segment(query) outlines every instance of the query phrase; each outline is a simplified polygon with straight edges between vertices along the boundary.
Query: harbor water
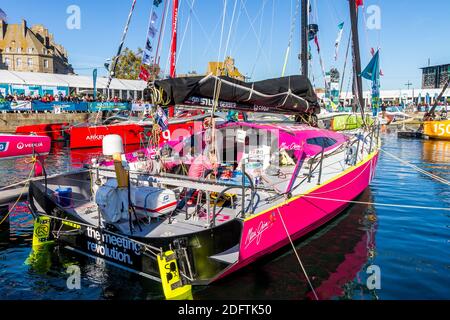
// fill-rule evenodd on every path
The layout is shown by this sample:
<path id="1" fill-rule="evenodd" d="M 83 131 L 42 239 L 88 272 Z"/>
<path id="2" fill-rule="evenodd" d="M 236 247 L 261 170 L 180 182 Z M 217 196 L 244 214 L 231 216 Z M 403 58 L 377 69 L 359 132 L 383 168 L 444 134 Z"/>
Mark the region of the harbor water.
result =
<path id="1" fill-rule="evenodd" d="M 361 300 L 384 299 L 450 299 L 450 211 L 440 210 L 429 210 L 425 208 L 450 208 L 450 187 L 418 172 L 382 152 L 373 184 L 345 212 L 319 230 L 294 243 L 314 288 L 320 299 L 354 299 Z M 104 263 L 101 259 L 96 260 L 84 257 L 57 246 L 30 257 L 33 228 L 33 219 L 24 202 L 19 204 L 9 218 L 9 226 L 5 224 L 0 227 L 0 299 L 50 299 L 54 300 L 141 299 L 165 299 L 160 284 Z M 291 246 L 287 246 L 277 252 L 210 286 L 193 288 L 193 299 L 288 299 L 301 300 L 314 298 Z M 382 136 L 384 150 L 427 171 L 450 181 L 450 141 L 398 139 L 396 131 L 387 129 Z M 84 151 L 72 151 L 61 145 L 55 145 L 46 162 L 46 168 L 49 174 L 67 171 L 89 160 L 89 154 L 99 154 L 102 150 Z M 0 186 L 5 186 L 24 179 L 28 176 L 30 165 L 22 159 L 0 162 Z M 69 289 L 67 285 L 67 267 L 76 264 L 81 270 L 81 289 Z"/>

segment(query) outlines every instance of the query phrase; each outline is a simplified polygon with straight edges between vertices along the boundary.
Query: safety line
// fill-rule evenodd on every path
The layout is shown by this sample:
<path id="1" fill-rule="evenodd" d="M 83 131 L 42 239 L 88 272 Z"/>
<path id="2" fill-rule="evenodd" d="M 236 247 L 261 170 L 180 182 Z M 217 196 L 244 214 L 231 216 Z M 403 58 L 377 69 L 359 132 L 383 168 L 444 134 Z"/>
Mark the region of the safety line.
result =
<path id="1" fill-rule="evenodd" d="M 383 152 L 394 159 L 402 163 L 407 166 L 408 166 L 421 173 L 437 181 L 447 185 L 450 186 L 450 181 L 447 180 L 434 174 L 422 169 L 417 166 L 406 161 L 383 149 L 379 149 Z"/>
<path id="2" fill-rule="evenodd" d="M 306 271 L 300 258 L 293 242 L 288 231 L 283 218 L 279 209 L 278 207 L 277 210 L 280 217 L 287 236 L 290 242 L 294 252 L 296 256 L 302 270 L 313 293 L 315 297 L 316 300 L 320 300 L 319 299 L 312 284 Z"/>
<path id="3" fill-rule="evenodd" d="M 357 204 L 372 205 L 390 207 L 394 207 L 412 209 L 420 209 L 424 210 L 441 211 L 450 211 L 450 208 L 436 207 L 427 207 L 423 206 L 405 205 L 395 204 L 383 203 L 371 202 L 359 201 L 347 200 L 330 198 L 322 197 L 318 197 L 306 194 L 301 197 L 308 198 L 330 201 L 349 203 Z"/>

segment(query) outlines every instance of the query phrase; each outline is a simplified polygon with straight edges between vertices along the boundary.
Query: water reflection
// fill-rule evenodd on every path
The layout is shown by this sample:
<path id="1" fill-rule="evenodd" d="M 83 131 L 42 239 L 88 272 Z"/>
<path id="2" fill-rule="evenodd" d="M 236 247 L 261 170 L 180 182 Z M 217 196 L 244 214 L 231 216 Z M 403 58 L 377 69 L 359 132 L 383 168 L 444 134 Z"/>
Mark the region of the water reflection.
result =
<path id="1" fill-rule="evenodd" d="M 375 256 L 375 243 L 374 236 L 377 224 L 374 209 L 365 205 L 354 205 L 336 219 L 313 234 L 296 242 L 296 246 L 318 295 L 322 299 L 349 298 L 362 288 L 361 284 L 365 283 L 365 279 L 355 280 Z M 160 284 L 137 275 L 123 271 L 105 263 L 100 259 L 91 259 L 72 252 L 57 245 L 50 245 L 34 250 L 28 250 L 22 262 L 29 277 L 27 286 L 32 288 L 33 292 L 41 298 L 55 298 L 51 296 L 57 291 L 61 299 L 86 299 L 90 296 L 95 299 L 165 299 Z M 282 249 L 241 271 L 211 286 L 194 288 L 193 299 L 227 299 L 231 297 L 242 299 L 313 299 L 312 295 L 291 248 L 287 246 Z M 25 243 L 30 247 L 31 243 L 33 221 L 29 218 L 21 222 L 12 222 L 9 239 L 5 241 L 10 248 Z M 82 291 L 78 292 L 67 289 L 65 282 L 68 276 L 67 267 L 74 264 L 80 266 L 82 277 Z M 369 188 L 360 196 L 359 201 L 368 202 L 372 199 Z M 14 219 L 20 216 L 14 215 Z"/>
<path id="2" fill-rule="evenodd" d="M 377 220 L 374 207 L 360 204 L 354 204 L 336 219 L 313 234 L 296 242 L 296 247 L 313 285 L 320 299 L 352 298 L 358 292 L 368 296 L 372 294 L 365 286 L 365 271 L 367 266 L 371 264 L 376 255 L 375 234 L 377 227 Z M 216 284 L 198 291 L 194 295 L 194 299 L 226 299 L 234 292 L 239 292 L 239 297 L 243 299 L 310 299 L 314 298 L 291 247 L 287 246 L 280 251 L 250 266 L 246 269 Z M 364 202 L 372 202 L 371 190 L 367 188 L 358 200 Z"/>
<path id="3" fill-rule="evenodd" d="M 422 159 L 426 162 L 431 163 L 448 165 L 450 162 L 450 141 L 442 140 L 424 140 L 423 143 Z"/>
<path id="4" fill-rule="evenodd" d="M 448 299 L 448 289 L 450 285 L 448 274 L 450 262 L 448 252 L 450 217 L 447 212 L 407 209 L 400 207 L 387 208 L 380 206 L 354 205 L 337 218 L 313 234 L 296 242 L 296 246 L 315 289 L 321 299 L 376 299 L 378 294 L 382 299 Z M 11 216 L 9 228 L 0 227 L 0 299 L 164 299 L 161 286 L 155 282 L 92 259 L 77 254 L 57 246 L 50 250 L 51 265 L 42 264 L 45 268 L 40 269 L 24 263 L 30 255 L 33 226 L 33 219 L 22 203 Z M 211 286 L 194 288 L 193 299 L 313 299 L 312 295 L 290 246 L 286 247 Z M 423 206 L 428 207 L 450 207 L 450 188 L 381 153 L 374 184 L 359 197 L 361 201 Z M 395 131 L 389 129 L 383 136 L 383 148 L 400 158 L 446 179 L 450 179 L 450 141 L 398 139 Z M 47 167 L 50 172 L 60 172 L 87 160 L 91 154 L 99 154 L 101 150 L 70 150 L 63 146 L 55 146 L 47 161 Z M 27 176 L 26 164 L 17 160 L 7 164 L 15 167 L 8 168 L 0 161 L 0 186 L 8 177 Z M 369 265 L 379 265 L 382 272 L 382 289 L 378 291 L 368 290 L 366 283 L 369 276 L 366 272 Z M 81 270 L 81 290 L 69 290 L 66 285 L 68 265 L 77 264 Z"/>
<path id="5" fill-rule="evenodd" d="M 102 148 L 71 149 L 63 142 L 53 142 L 49 155 L 44 157 L 45 168 L 48 175 L 63 173 L 75 168 L 82 168 L 84 164 L 90 164 L 92 158 L 97 158 L 102 155 Z M 6 186 L 25 180 L 28 176 L 32 166 L 30 162 L 31 157 L 25 157 L 16 159 L 0 160 L 0 172 L 3 172 L 0 176 L 0 187 Z M 125 146 L 125 152 L 133 152 L 139 149 L 140 145 L 135 145 L 131 146 Z"/>

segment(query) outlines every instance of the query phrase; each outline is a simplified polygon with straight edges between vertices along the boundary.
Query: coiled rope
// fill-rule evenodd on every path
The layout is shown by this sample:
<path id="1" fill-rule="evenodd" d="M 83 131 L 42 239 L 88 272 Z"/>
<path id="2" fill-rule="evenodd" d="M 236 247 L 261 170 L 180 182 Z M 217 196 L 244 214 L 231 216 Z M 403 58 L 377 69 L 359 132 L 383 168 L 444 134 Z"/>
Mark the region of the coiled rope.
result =
<path id="1" fill-rule="evenodd" d="M 161 127 L 157 124 L 155 123 L 152 128 L 151 135 L 149 138 L 148 145 L 153 146 L 158 146 L 159 144 L 160 139 L 162 131 Z"/>
<path id="2" fill-rule="evenodd" d="M 157 105 L 168 105 L 170 102 L 170 97 L 167 96 L 165 100 L 164 99 L 164 92 L 163 88 L 159 88 L 159 89 L 153 86 L 154 87 L 150 87 L 149 89 L 151 93 L 151 98 L 152 104 Z"/>

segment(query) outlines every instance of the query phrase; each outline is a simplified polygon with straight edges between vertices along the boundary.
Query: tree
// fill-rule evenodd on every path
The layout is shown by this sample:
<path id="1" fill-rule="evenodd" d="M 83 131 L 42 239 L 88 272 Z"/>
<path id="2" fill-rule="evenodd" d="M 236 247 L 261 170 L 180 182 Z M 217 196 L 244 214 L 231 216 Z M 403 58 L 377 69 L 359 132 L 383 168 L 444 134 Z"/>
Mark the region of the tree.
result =
<path id="1" fill-rule="evenodd" d="M 115 72 L 114 76 L 115 78 L 133 80 L 137 80 L 140 72 L 141 59 L 142 55 L 142 49 L 138 48 L 136 53 L 128 48 L 125 48 L 120 57 L 117 63 Z"/>
<path id="2" fill-rule="evenodd" d="M 140 72 L 141 72 L 140 67 L 142 63 L 142 56 L 143 50 L 139 47 L 136 52 L 133 51 L 128 48 L 125 48 L 122 53 L 118 61 L 114 77 L 119 79 L 138 80 Z M 145 66 L 149 72 L 151 76 L 150 82 L 158 78 L 159 78 L 160 67 L 157 64 L 149 66 Z"/>

